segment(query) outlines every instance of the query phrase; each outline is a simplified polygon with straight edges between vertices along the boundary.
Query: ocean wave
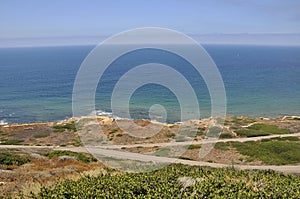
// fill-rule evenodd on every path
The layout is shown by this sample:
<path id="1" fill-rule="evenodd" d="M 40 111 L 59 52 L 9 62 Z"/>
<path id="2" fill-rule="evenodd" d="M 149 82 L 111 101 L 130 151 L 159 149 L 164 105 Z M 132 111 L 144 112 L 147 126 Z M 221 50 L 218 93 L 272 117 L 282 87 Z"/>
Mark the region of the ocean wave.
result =
<path id="1" fill-rule="evenodd" d="M 114 115 L 113 114 L 113 113 L 105 111 L 100 110 L 96 110 L 94 111 L 89 115 L 93 115 L 102 116 L 109 117 L 117 120 L 124 119 L 126 118 L 122 118 L 118 116 Z"/>
<path id="2" fill-rule="evenodd" d="M 0 120 L 0 125 L 4 125 L 8 124 L 5 119 L 4 120 Z"/>
<path id="3" fill-rule="evenodd" d="M 107 117 L 112 118 L 116 120 L 129 120 L 140 119 L 144 119 L 144 117 L 141 117 L 141 115 L 145 115 L 145 113 L 140 111 L 132 111 L 136 113 L 135 114 L 140 116 L 140 117 L 127 118 L 118 116 L 113 114 L 112 112 L 109 112 L 101 110 L 97 110 L 92 112 L 91 113 L 90 115 L 104 116 Z M 163 117 L 163 116 L 156 114 L 152 114 L 153 118 L 150 118 L 150 120 L 157 121 L 161 122 L 160 121 L 160 119 L 164 118 Z"/>

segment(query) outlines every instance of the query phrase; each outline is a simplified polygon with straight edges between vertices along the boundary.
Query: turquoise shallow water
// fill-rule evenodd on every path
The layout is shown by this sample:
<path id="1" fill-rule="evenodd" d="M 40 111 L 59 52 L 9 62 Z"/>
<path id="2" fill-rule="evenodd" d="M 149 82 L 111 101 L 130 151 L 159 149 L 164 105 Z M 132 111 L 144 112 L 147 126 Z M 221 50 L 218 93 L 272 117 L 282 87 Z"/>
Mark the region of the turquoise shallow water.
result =
<path id="1" fill-rule="evenodd" d="M 72 116 L 72 95 L 73 83 L 80 65 L 84 59 L 93 48 L 93 46 L 70 46 L 67 47 L 6 48 L 0 48 L 0 123 L 16 123 L 59 120 Z M 227 115 L 244 115 L 252 117 L 278 117 L 284 115 L 300 115 L 300 47 L 258 46 L 226 45 L 206 45 L 205 48 L 217 65 L 224 81 L 227 98 Z M 98 87 L 96 95 L 96 107 L 99 114 L 111 116 L 110 103 L 111 93 L 117 80 L 127 71 L 136 65 L 153 62 L 165 64 L 173 67 L 187 78 L 195 90 L 199 100 L 202 119 L 210 116 L 210 99 L 208 91 L 202 78 L 189 65 L 186 61 L 170 53 L 152 49 L 147 49 L 133 52 L 119 58 L 108 68 L 101 80 L 101 86 Z M 150 84 L 139 88 L 133 95 L 130 101 L 130 113 L 132 118 L 149 118 L 148 111 L 152 104 L 162 104 L 167 110 L 169 122 L 178 121 L 180 113 L 178 101 L 173 93 L 168 89 L 158 85 Z"/>

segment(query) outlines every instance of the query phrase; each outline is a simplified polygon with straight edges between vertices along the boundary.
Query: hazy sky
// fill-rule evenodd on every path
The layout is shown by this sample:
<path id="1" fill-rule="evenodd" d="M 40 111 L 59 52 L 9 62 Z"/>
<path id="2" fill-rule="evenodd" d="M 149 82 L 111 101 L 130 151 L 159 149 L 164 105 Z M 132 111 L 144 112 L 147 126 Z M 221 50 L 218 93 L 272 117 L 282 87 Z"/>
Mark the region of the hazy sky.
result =
<path id="1" fill-rule="evenodd" d="M 72 40 L 83 40 L 84 37 L 106 37 L 124 30 L 140 27 L 150 26 L 170 28 L 177 30 L 190 35 L 216 34 L 259 33 L 278 33 L 282 34 L 291 33 L 300 33 L 300 0 L 254 0 L 250 1 L 234 0 L 208 0 L 206 1 L 198 0 L 109 0 L 105 1 L 97 0 L 0 0 L 0 42 L 21 42 L 21 38 L 32 38 L 32 41 L 38 42 L 42 38 L 66 40 L 67 37 Z M 294 37 L 298 40 L 299 35 Z"/>

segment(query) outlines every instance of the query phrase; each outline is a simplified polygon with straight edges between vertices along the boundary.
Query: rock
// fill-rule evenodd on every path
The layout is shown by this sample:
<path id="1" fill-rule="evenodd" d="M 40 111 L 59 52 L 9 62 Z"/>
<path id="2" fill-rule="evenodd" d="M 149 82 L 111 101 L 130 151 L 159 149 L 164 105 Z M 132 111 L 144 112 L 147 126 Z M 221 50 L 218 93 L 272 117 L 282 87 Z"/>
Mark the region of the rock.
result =
<path id="1" fill-rule="evenodd" d="M 199 182 L 204 179 L 198 178 L 194 178 L 196 179 L 189 177 L 179 177 L 178 180 L 179 183 L 183 185 L 183 189 L 184 189 L 190 186 L 196 184 L 194 183 Z"/>
<path id="2" fill-rule="evenodd" d="M 31 153 L 30 156 L 33 158 L 39 159 L 42 158 L 47 158 L 39 154 L 35 153 Z"/>
<path id="3" fill-rule="evenodd" d="M 189 177 L 180 177 L 179 179 L 178 177 L 178 182 L 182 184 L 184 189 L 187 187 L 191 186 L 191 185 L 195 184 L 195 180 L 193 178 Z"/>
<path id="4" fill-rule="evenodd" d="M 73 160 L 77 160 L 76 157 L 70 156 L 59 156 L 58 159 L 60 161 Z"/>

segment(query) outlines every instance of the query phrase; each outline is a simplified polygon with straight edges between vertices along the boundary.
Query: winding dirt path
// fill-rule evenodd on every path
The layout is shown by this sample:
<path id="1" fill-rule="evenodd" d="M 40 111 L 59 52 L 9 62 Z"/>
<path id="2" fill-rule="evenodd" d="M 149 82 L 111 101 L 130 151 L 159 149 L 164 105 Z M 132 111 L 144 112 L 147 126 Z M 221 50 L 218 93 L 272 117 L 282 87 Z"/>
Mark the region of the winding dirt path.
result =
<path id="1" fill-rule="evenodd" d="M 206 139 L 198 141 L 177 142 L 163 143 L 146 143 L 126 145 L 105 145 L 97 146 L 101 148 L 112 149 L 120 149 L 124 147 L 126 148 L 145 147 L 154 147 L 159 146 L 157 147 L 168 146 L 184 146 L 194 144 L 192 145 L 203 144 L 211 144 L 221 142 L 239 142 L 254 141 L 258 141 L 263 139 L 267 139 L 279 137 L 296 137 L 300 136 L 300 131 L 299 133 L 285 134 L 280 134 L 265 136 L 254 137 L 244 138 L 238 138 L 220 139 L 216 138 L 212 139 Z"/>
<path id="2" fill-rule="evenodd" d="M 134 160 L 146 162 L 165 163 L 180 163 L 188 165 L 207 166 L 216 168 L 220 168 L 232 166 L 227 164 L 213 163 L 197 161 L 178 159 L 177 158 L 161 157 L 151 155 L 147 155 L 122 151 L 118 150 L 124 147 L 131 148 L 140 146 L 141 147 L 167 146 L 181 146 L 193 144 L 208 144 L 222 142 L 226 142 L 235 141 L 239 142 L 254 141 L 271 138 L 280 137 L 285 137 L 300 136 L 300 133 L 296 133 L 292 134 L 286 134 L 265 136 L 246 138 L 217 139 L 210 139 L 198 141 L 186 142 L 157 143 L 151 144 L 144 144 L 122 145 L 111 145 L 76 147 L 68 147 L 46 146 L 35 146 L 13 145 L 0 145 L 0 150 L 1 148 L 10 149 L 20 148 L 27 149 L 25 148 L 38 149 L 66 150 L 77 152 L 91 152 L 95 154 L 103 155 L 109 157 L 121 159 Z M 281 172 L 288 173 L 300 173 L 300 165 L 285 165 L 281 166 L 269 165 L 234 165 L 235 169 L 256 169 L 265 170 L 269 169 Z"/>

